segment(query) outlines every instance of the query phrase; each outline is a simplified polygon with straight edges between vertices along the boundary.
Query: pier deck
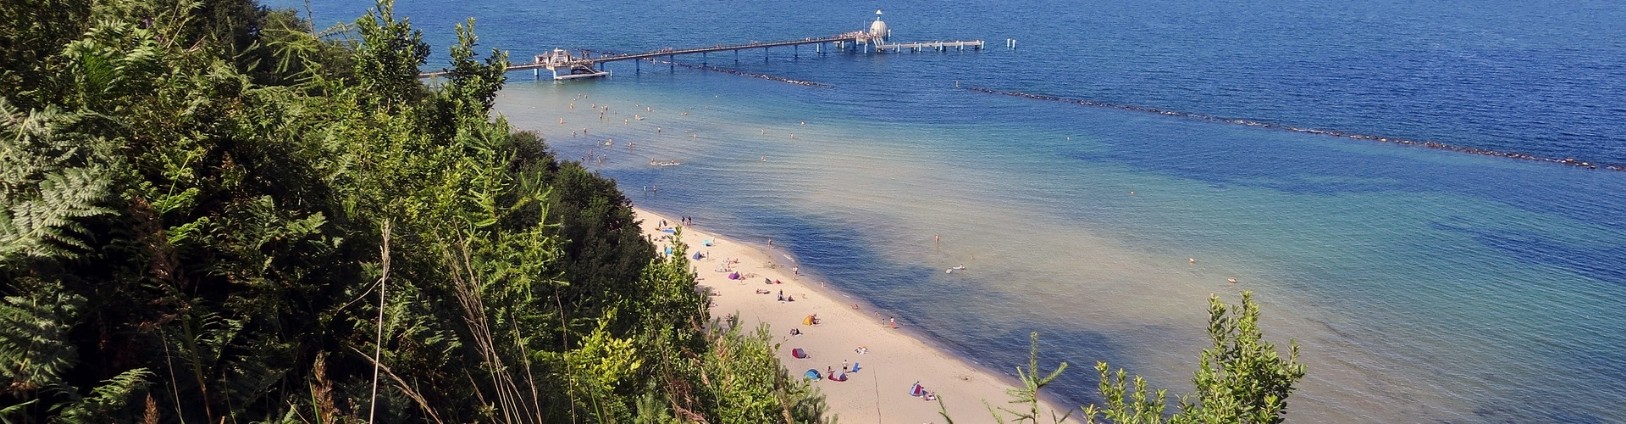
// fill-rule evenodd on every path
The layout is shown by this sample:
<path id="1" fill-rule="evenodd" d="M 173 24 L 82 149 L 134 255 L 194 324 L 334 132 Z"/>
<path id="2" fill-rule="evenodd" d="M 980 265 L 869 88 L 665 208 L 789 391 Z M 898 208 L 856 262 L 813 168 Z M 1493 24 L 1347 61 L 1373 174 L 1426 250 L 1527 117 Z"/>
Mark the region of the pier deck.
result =
<path id="1" fill-rule="evenodd" d="M 533 70 L 539 77 L 543 69 L 550 71 L 556 80 L 597 77 L 609 74 L 602 68 L 605 63 L 621 61 L 636 61 L 664 57 L 675 64 L 675 56 L 750 49 L 810 45 L 818 45 L 817 54 L 830 52 L 822 45 L 834 43 L 836 51 L 863 49 L 864 52 L 886 53 L 915 52 L 934 50 L 939 51 L 972 49 L 983 50 L 985 43 L 981 40 L 939 41 L 896 43 L 889 43 L 886 39 L 891 32 L 880 18 L 881 11 L 876 10 L 876 19 L 867 31 L 854 31 L 831 36 L 739 44 L 718 44 L 713 46 L 677 49 L 670 48 L 637 53 L 602 55 L 594 58 L 586 49 L 579 58 L 562 49 L 554 49 L 552 53 L 536 55 L 530 63 L 513 64 L 507 67 L 507 71 Z M 431 78 L 449 75 L 449 71 L 421 73 L 419 78 Z M 1011 40 L 1007 40 L 1007 45 L 1013 47 Z M 566 74 L 560 75 L 562 69 Z"/>
<path id="2" fill-rule="evenodd" d="M 786 40 L 725 45 L 721 44 L 709 47 L 674 49 L 664 49 L 638 53 L 617 54 L 595 57 L 584 57 L 575 59 L 568 65 L 555 64 L 556 67 L 572 65 L 580 65 L 590 67 L 597 67 L 601 64 L 610 62 L 648 59 L 671 56 L 751 49 L 835 43 L 844 46 L 848 43 L 856 43 L 865 37 L 859 33 L 848 33 L 833 36 L 812 37 L 795 40 Z M 508 66 L 507 71 L 517 71 L 546 69 L 549 65 L 539 56 L 532 62 Z M 445 76 L 449 71 L 422 73 L 419 77 L 426 78 Z"/>
<path id="3" fill-rule="evenodd" d="M 942 41 L 922 42 L 900 43 L 878 44 L 874 47 L 878 52 L 899 52 L 908 51 L 915 52 L 935 50 L 940 51 L 945 51 L 950 49 L 963 50 L 970 48 L 974 50 L 981 50 L 985 44 L 983 40 L 967 40 L 963 41 Z"/>

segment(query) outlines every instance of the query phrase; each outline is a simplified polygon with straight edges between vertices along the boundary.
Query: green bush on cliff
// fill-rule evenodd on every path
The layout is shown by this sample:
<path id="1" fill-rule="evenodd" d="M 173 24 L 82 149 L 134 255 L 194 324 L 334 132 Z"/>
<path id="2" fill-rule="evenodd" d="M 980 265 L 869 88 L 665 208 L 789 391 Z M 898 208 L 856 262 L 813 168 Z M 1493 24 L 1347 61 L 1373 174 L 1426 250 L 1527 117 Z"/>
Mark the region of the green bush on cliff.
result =
<path id="1" fill-rule="evenodd" d="M 516 132 L 489 114 L 508 59 L 501 51 L 478 56 L 472 21 L 458 27 L 449 76 L 431 89 L 416 78 L 430 50 L 416 29 L 394 17 L 388 1 L 347 29 L 317 32 L 292 12 L 267 10 L 248 0 L 23 0 L 0 5 L 0 207 L 0 418 L 7 421 L 224 422 L 535 422 L 726 421 L 737 415 L 815 421 L 817 394 L 787 381 L 767 341 L 712 323 L 683 256 L 659 260 L 634 223 L 629 202 L 611 182 L 550 154 L 536 135 Z M 774 375 L 778 386 L 710 387 L 707 378 Z"/>

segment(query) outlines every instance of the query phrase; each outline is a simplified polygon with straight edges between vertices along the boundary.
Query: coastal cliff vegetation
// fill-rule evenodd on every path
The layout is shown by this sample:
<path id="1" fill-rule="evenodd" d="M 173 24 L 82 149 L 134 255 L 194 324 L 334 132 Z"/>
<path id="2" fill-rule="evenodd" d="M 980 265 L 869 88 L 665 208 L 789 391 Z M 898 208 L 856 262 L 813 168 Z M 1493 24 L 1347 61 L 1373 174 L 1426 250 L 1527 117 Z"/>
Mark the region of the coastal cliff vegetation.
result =
<path id="1" fill-rule="evenodd" d="M 825 413 L 819 397 L 803 381 L 786 378 L 764 333 L 713 320 L 682 254 L 658 259 L 614 183 L 552 155 L 535 134 L 519 133 L 489 114 L 508 61 L 502 52 L 477 53 L 473 22 L 458 27 L 449 76 L 430 88 L 417 79 L 431 46 L 385 2 L 349 27 L 318 31 L 292 11 L 270 11 L 248 0 L 20 0 L 1 3 L 0 194 L 0 419 L 10 422 L 729 422 L 816 421 Z"/>
<path id="2" fill-rule="evenodd" d="M 627 199 L 612 182 L 552 154 L 538 135 L 517 131 L 490 112 L 508 61 L 504 52 L 477 53 L 473 20 L 457 27 L 448 76 L 429 87 L 416 77 L 432 49 L 387 0 L 350 26 L 317 30 L 295 12 L 269 10 L 249 0 L 19 0 L 0 3 L 0 317 L 0 420 L 7 422 L 640 422 L 820 422 L 834 420 L 814 388 L 786 374 L 765 329 L 713 318 L 682 250 L 662 258 L 641 234 Z M 1261 353 L 1252 320 L 1227 320 L 1217 305 L 1218 334 L 1245 330 L 1204 352 L 1198 387 L 1217 387 L 1190 402 L 1256 417 L 1235 422 L 1273 422 L 1297 374 L 1247 359 Z M 1155 422 L 1163 416 L 1160 391 L 1151 404 L 1140 381 L 1129 391 L 1100 366 L 1113 422 Z M 1050 378 L 1025 374 L 1031 398 Z M 1271 384 L 1235 386 L 1238 378 Z"/>

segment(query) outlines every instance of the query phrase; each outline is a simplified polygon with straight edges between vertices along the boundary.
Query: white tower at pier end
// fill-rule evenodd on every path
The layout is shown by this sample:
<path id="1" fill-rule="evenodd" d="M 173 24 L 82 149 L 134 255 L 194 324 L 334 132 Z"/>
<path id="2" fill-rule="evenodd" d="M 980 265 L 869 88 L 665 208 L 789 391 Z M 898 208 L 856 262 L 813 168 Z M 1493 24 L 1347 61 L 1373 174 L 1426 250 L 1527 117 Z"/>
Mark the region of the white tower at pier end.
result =
<path id="1" fill-rule="evenodd" d="M 868 36 L 877 45 L 885 45 L 885 39 L 891 34 L 887 25 L 881 18 L 882 12 L 879 8 L 876 12 L 876 17 L 869 27 Z"/>

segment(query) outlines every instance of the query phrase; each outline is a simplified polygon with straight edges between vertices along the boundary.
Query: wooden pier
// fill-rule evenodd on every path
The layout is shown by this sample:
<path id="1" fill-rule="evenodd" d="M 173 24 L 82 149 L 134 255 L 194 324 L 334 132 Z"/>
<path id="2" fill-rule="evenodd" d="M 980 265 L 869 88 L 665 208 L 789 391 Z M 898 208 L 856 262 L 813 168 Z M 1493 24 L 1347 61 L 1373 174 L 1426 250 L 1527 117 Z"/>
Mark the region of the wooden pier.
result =
<path id="1" fill-rule="evenodd" d="M 792 47 L 797 49 L 793 55 L 800 55 L 799 46 L 815 45 L 814 54 L 824 55 L 830 52 L 895 53 L 907 52 L 963 50 L 982 50 L 985 44 L 982 40 L 912 42 L 904 43 L 891 43 L 887 41 L 890 31 L 884 22 L 880 20 L 881 11 L 876 10 L 877 17 L 868 30 L 850 32 L 831 36 L 738 44 L 718 44 L 713 46 L 677 49 L 670 48 L 639 53 L 602 55 L 595 57 L 588 50 L 582 50 L 579 56 L 570 54 L 567 50 L 556 49 L 551 52 L 534 56 L 532 62 L 510 65 L 506 71 L 519 71 L 530 70 L 539 78 L 542 70 L 548 70 L 555 80 L 598 77 L 608 75 L 604 68 L 605 63 L 633 60 L 635 64 L 645 60 L 653 61 L 664 57 L 669 66 L 675 66 L 675 56 L 699 54 L 704 67 L 707 53 L 731 51 L 737 53 L 742 50 L 781 47 Z M 451 71 L 438 71 L 420 74 L 420 78 L 433 78 L 447 75 Z"/>

